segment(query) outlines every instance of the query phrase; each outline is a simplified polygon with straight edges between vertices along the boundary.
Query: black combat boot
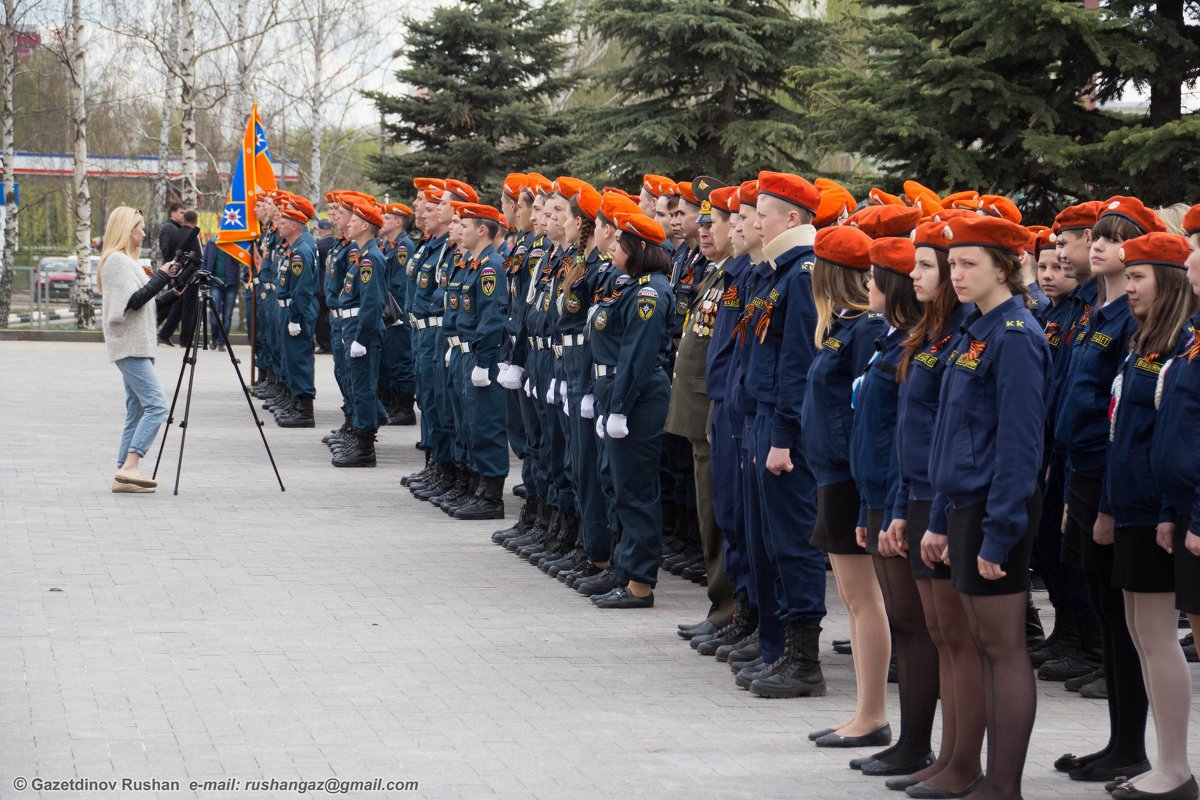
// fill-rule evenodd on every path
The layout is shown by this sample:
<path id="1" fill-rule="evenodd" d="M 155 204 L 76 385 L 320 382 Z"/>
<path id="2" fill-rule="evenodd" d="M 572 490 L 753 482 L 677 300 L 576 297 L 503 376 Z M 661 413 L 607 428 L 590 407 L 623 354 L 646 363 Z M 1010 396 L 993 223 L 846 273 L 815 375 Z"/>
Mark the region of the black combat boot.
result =
<path id="1" fill-rule="evenodd" d="M 416 414 L 414 408 L 414 403 L 415 399 L 412 394 L 396 393 L 393 395 L 394 401 L 394 408 L 388 412 L 391 419 L 390 424 L 402 426 L 410 426 L 416 424 Z"/>
<path id="2" fill-rule="evenodd" d="M 503 519 L 504 515 L 503 490 L 506 476 L 487 476 L 480 479 L 480 492 L 473 502 L 458 508 L 453 515 L 455 519 L 470 520 Z"/>
<path id="3" fill-rule="evenodd" d="M 473 470 L 467 470 L 467 483 L 464 490 L 441 504 L 442 510 L 452 517 L 456 510 L 475 501 L 481 490 L 482 483 L 481 476 Z"/>
<path id="4" fill-rule="evenodd" d="M 438 466 L 439 479 L 436 483 L 432 483 L 420 488 L 413 490 L 413 494 L 420 499 L 428 501 L 452 489 L 458 476 L 457 466 L 452 462 L 446 462 Z"/>
<path id="5" fill-rule="evenodd" d="M 510 537 L 503 542 L 503 546 L 507 549 L 515 552 L 517 548 L 525 545 L 545 535 L 555 512 L 554 506 L 542 500 L 539 504 L 533 526 L 523 535 Z"/>
<path id="6" fill-rule="evenodd" d="M 1041 645 L 1031 650 L 1029 654 L 1031 662 L 1034 668 L 1038 668 L 1047 662 L 1067 657 L 1076 651 L 1079 645 L 1079 637 L 1075 622 L 1068 607 L 1055 608 L 1054 629 Z"/>
<path id="7" fill-rule="evenodd" d="M 425 450 L 425 464 L 423 469 L 415 473 L 401 477 L 401 486 L 407 486 L 415 480 L 418 481 L 428 474 L 432 466 L 432 460 L 430 451 Z"/>
<path id="8" fill-rule="evenodd" d="M 826 686 L 820 666 L 819 649 L 820 626 L 808 625 L 798 622 L 786 622 L 785 627 L 785 648 L 783 657 L 775 665 L 774 674 L 756 679 L 750 683 L 750 691 L 759 696 L 773 698 L 786 698 L 806 696 L 825 696 Z"/>
<path id="9" fill-rule="evenodd" d="M 512 541 L 505 545 L 511 549 L 520 557 L 527 558 L 530 553 L 542 550 L 551 539 L 556 535 L 561 523 L 561 513 L 557 507 L 551 506 L 546 524 L 540 527 L 533 528 L 528 536 L 524 538 L 528 541 L 515 540 L 515 548 Z"/>
<path id="10" fill-rule="evenodd" d="M 735 607 L 732 619 L 727 625 L 717 631 L 712 637 L 700 642 L 696 643 L 696 636 L 691 642 L 700 655 L 715 655 L 718 649 L 725 645 L 731 645 L 742 641 L 757 629 L 758 622 L 757 609 L 750 606 L 748 595 L 745 591 L 738 591 L 735 596 Z"/>
<path id="11" fill-rule="evenodd" d="M 310 428 L 315 427 L 315 421 L 313 409 L 313 398 L 309 397 L 297 398 L 293 413 L 282 417 L 278 420 L 280 427 L 289 428 Z"/>
<path id="12" fill-rule="evenodd" d="M 374 447 L 375 433 L 354 430 L 355 438 L 348 449 L 340 455 L 335 455 L 332 462 L 335 467 L 376 467 L 376 456 Z"/>
<path id="13" fill-rule="evenodd" d="M 469 487 L 471 474 L 469 470 L 465 469 L 459 469 L 454 483 L 449 490 L 439 495 L 433 497 L 429 500 L 435 507 L 442 508 L 449 502 L 457 501 L 467 492 Z"/>
<path id="14" fill-rule="evenodd" d="M 344 434 L 352 428 L 351 417 L 343 407 L 344 421 L 342 425 L 339 429 L 333 430 L 327 435 L 322 438 L 322 442 L 332 447 L 334 443 L 341 440 Z"/>
<path id="15" fill-rule="evenodd" d="M 509 528 L 496 531 L 492 536 L 492 541 L 498 544 L 503 544 L 503 542 L 510 538 L 523 535 L 533 527 L 539 503 L 538 498 L 529 497 L 522 506 L 517 523 Z"/>

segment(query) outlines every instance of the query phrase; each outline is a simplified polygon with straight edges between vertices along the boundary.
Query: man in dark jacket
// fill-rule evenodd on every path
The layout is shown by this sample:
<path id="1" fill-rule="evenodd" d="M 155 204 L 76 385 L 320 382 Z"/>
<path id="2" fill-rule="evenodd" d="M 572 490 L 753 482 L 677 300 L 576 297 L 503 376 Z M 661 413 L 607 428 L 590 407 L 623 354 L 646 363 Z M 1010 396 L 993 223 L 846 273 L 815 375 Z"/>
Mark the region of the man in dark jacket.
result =
<path id="1" fill-rule="evenodd" d="M 213 338 L 217 343 L 218 349 L 224 350 L 229 341 L 220 339 L 216 320 L 219 319 L 227 334 L 231 329 L 232 321 L 232 313 L 237 304 L 237 295 L 240 288 L 240 264 L 226 252 L 217 246 L 216 236 L 212 236 L 204 247 L 202 262 L 202 268 L 210 272 L 214 277 L 224 283 L 224 288 L 214 281 L 211 290 L 211 295 L 214 301 L 215 309 L 210 326 Z"/>
<path id="2" fill-rule="evenodd" d="M 158 334 L 159 341 L 167 345 L 172 345 L 171 338 L 177 325 L 180 331 L 180 345 L 186 347 L 190 344 L 195 322 L 198 294 L 196 287 L 192 286 L 184 291 L 180 302 L 173 305 Z M 198 214 L 193 210 L 183 210 L 182 204 L 172 203 L 172 210 L 178 205 L 182 208 L 171 212 L 171 219 L 164 225 L 163 232 L 160 236 L 160 248 L 163 252 L 164 261 L 172 259 L 194 228 L 198 226 Z M 194 242 L 192 253 L 198 261 L 203 257 L 198 239 Z M 166 229 L 174 220 L 177 213 L 181 218 L 181 224 L 175 224 L 169 236 Z"/>
<path id="3" fill-rule="evenodd" d="M 329 320 L 329 311 L 324 290 L 317 292 L 319 303 L 319 312 L 314 331 L 314 336 L 319 353 L 332 353 L 331 334 L 331 328 Z M 332 223 L 327 219 L 320 219 L 317 225 L 318 233 L 317 243 L 319 275 L 325 276 L 326 259 L 334 244 L 334 231 Z"/>

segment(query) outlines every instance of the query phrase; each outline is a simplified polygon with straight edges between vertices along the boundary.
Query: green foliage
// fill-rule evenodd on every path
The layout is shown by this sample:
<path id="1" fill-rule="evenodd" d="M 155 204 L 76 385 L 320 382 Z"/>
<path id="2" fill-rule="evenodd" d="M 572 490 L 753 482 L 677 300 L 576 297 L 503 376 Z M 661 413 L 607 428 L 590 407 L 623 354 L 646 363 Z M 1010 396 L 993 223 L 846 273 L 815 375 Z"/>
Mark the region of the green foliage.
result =
<path id="1" fill-rule="evenodd" d="M 427 20 L 407 19 L 408 32 L 402 52 L 410 66 L 395 72 L 402 84 L 416 88 L 408 94 L 393 96 L 377 92 L 367 93 L 385 117 L 385 128 L 391 140 L 409 147 L 409 152 L 385 154 L 372 160 L 369 175 L 376 181 L 408 195 L 414 176 L 450 177 L 469 182 L 485 200 L 497 198 L 505 175 L 542 161 L 539 151 L 552 125 L 547 102 L 570 87 L 575 79 L 558 74 L 567 59 L 563 35 L 570 18 L 560 1 L 534 5 L 523 0 L 464 0 L 456 5 L 438 7 Z"/>
<path id="2" fill-rule="evenodd" d="M 617 65 L 596 75 L 592 84 L 615 93 L 607 104 L 580 109 L 579 126 L 588 131 L 595 144 L 580 151 L 572 161 L 575 173 L 630 184 L 639 184 L 641 175 L 648 172 L 683 177 L 705 174 L 744 179 L 765 168 L 807 171 L 805 135 L 795 106 L 798 91 L 786 79 L 788 66 L 809 59 L 819 23 L 794 17 L 784 2 L 767 0 L 595 0 L 582 23 L 583 33 L 607 37 L 620 56 Z"/>

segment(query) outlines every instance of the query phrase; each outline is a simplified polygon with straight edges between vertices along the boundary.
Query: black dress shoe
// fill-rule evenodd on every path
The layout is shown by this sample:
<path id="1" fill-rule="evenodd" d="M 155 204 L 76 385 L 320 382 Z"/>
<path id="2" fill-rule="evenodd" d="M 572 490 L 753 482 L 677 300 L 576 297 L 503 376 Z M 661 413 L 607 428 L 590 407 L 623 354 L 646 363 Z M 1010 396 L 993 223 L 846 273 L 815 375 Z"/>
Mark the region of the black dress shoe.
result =
<path id="1" fill-rule="evenodd" d="M 830 727 L 821 729 L 811 732 L 807 736 L 810 741 L 815 741 L 820 738 L 829 734 L 834 733 L 836 729 Z"/>
<path id="2" fill-rule="evenodd" d="M 652 592 L 643 598 L 635 595 L 626 587 L 621 587 L 612 594 L 603 597 L 595 601 L 596 607 L 606 609 L 624 609 L 647 608 L 654 607 L 654 597 Z"/>
<path id="3" fill-rule="evenodd" d="M 1070 779 L 1078 781 L 1095 782 L 1121 780 L 1125 780 L 1147 772 L 1151 765 L 1147 759 L 1133 764 L 1115 766 L 1102 765 L 1099 759 L 1072 769 L 1068 772 Z"/>
<path id="4" fill-rule="evenodd" d="M 914 798 L 921 798 L 925 800 L 951 800 L 964 797 L 973 792 L 984 782 L 984 776 L 980 775 L 961 791 L 953 791 L 941 788 L 922 781 L 908 787 L 905 791 L 908 796 Z"/>
<path id="5" fill-rule="evenodd" d="M 616 587 L 616 574 L 614 569 L 610 566 L 591 578 L 578 582 L 575 587 L 576 591 L 587 596 L 602 595 Z"/>
<path id="6" fill-rule="evenodd" d="M 699 627 L 703 625 L 708 620 L 704 620 L 697 623 L 683 623 L 677 624 L 677 630 L 682 631 L 686 631 L 694 629 Z"/>
<path id="7" fill-rule="evenodd" d="M 851 640 L 832 640 L 831 644 L 834 652 L 841 654 L 852 654 Z"/>
<path id="8" fill-rule="evenodd" d="M 861 770 L 864 775 L 879 776 L 903 776 L 910 775 L 931 765 L 936 760 L 932 752 L 917 761 L 903 764 L 894 764 L 883 759 L 876 758 L 862 766 Z"/>
<path id="9" fill-rule="evenodd" d="M 885 787 L 891 790 L 899 791 L 903 791 L 912 786 L 920 782 L 920 780 L 913 778 L 910 774 L 889 778 L 885 783 Z"/>
<path id="10" fill-rule="evenodd" d="M 1101 757 L 1101 754 L 1091 754 L 1083 756 L 1077 756 L 1072 753 L 1061 755 L 1054 763 L 1054 768 L 1058 771 L 1069 772 L 1088 763 Z"/>
<path id="11" fill-rule="evenodd" d="M 623 587 L 615 587 L 602 594 L 594 595 L 589 598 L 593 604 L 601 600 L 615 596 Z"/>
<path id="12" fill-rule="evenodd" d="M 1153 793 L 1140 790 L 1132 784 L 1125 782 L 1115 788 L 1111 793 L 1114 800 L 1196 800 L 1200 795 L 1200 789 L 1194 776 L 1177 787 L 1166 792 Z"/>
<path id="13" fill-rule="evenodd" d="M 692 640 L 696 637 L 701 636 L 711 636 L 719 630 L 718 626 L 706 619 L 694 628 L 680 628 L 677 632 L 679 636 L 685 639 Z"/>
<path id="14" fill-rule="evenodd" d="M 838 747 L 842 748 L 872 746 L 886 746 L 892 741 L 892 733 L 889 722 L 884 725 L 868 733 L 858 736 L 842 736 L 836 731 L 814 740 L 817 747 Z"/>

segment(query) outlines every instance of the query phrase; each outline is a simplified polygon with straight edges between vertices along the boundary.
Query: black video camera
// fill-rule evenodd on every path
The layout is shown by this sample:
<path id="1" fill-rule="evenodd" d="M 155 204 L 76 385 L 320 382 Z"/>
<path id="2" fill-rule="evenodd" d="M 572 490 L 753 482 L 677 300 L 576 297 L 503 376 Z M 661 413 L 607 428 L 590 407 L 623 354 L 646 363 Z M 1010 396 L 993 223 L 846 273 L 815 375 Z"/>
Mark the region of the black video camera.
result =
<path id="1" fill-rule="evenodd" d="M 172 279 L 172 287 L 177 291 L 181 291 L 189 285 L 208 285 L 210 281 L 215 282 L 223 288 L 225 284 L 219 279 L 215 278 L 210 271 L 202 268 L 202 259 L 195 253 L 199 232 L 199 227 L 191 229 L 182 243 L 177 250 L 172 260 L 178 265 L 177 273 Z"/>

